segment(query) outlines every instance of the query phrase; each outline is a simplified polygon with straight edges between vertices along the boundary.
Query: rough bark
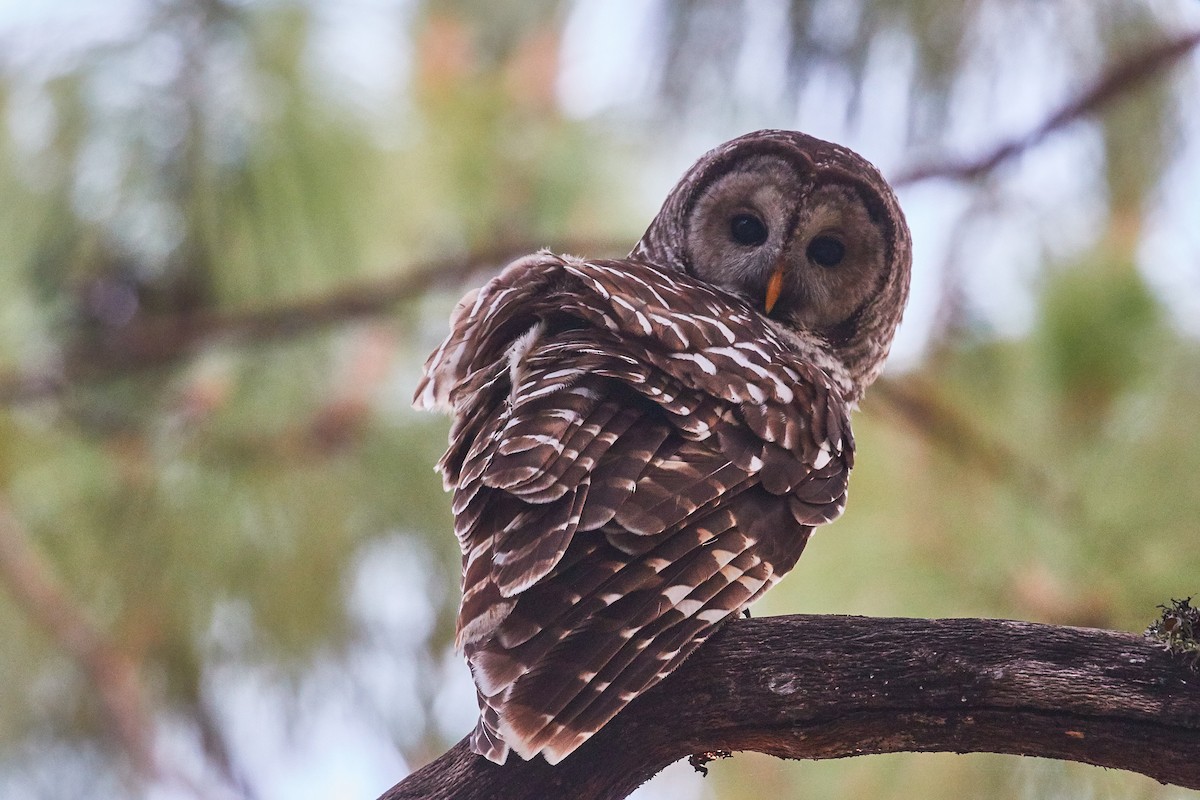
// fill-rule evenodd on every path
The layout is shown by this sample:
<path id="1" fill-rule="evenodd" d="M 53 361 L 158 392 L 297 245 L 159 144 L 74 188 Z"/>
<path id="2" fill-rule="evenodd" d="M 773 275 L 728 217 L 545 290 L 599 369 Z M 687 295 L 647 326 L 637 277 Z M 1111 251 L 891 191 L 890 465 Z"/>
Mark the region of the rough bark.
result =
<path id="1" fill-rule="evenodd" d="M 623 798 L 671 762 L 705 752 L 751 750 L 786 758 L 818 759 L 903 751 L 991 752 L 1059 758 L 1138 772 L 1166 783 L 1200 789 L 1200 677 L 1191 663 L 1138 634 L 1010 621 L 971 619 L 922 620 L 826 616 L 792 616 L 730 622 L 675 673 L 632 704 L 584 746 L 555 767 L 514 757 L 500 767 L 470 753 L 465 740 L 385 793 L 382 800 L 405 798 Z"/>

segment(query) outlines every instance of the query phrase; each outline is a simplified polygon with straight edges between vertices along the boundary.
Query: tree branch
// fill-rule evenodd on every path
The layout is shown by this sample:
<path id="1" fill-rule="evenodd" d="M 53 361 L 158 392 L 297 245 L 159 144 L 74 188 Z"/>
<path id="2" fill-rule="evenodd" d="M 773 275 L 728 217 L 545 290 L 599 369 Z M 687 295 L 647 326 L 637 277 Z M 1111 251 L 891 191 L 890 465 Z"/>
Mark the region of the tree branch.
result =
<path id="1" fill-rule="evenodd" d="M 500 265 L 537 247 L 501 246 L 491 252 L 435 262 L 382 280 L 368 281 L 329 294 L 271 307 L 234 311 L 206 311 L 163 317 L 137 316 L 123 326 L 107 329 L 81 353 L 70 354 L 63 365 L 52 365 L 40 370 L 0 375 L 0 404 L 27 402 L 53 396 L 76 382 L 106 380 L 177 362 L 211 341 L 232 339 L 259 342 L 289 338 L 370 315 L 378 315 L 436 285 L 456 283 L 486 265 Z M 1025 134 L 1000 143 L 974 159 L 946 160 L 906 169 L 891 181 L 897 188 L 933 178 L 969 180 L 985 175 L 1007 160 L 1040 143 L 1048 134 L 1100 108 L 1166 70 L 1200 45 L 1200 30 L 1161 43 L 1109 68 L 1100 78 Z M 567 250 L 595 255 L 617 251 L 612 242 L 576 243 Z"/>
<path id="2" fill-rule="evenodd" d="M 217 342 L 264 343 L 289 340 L 354 321 L 386 314 L 404 301 L 414 299 L 437 287 L 458 287 L 477 271 L 491 273 L 515 258 L 537 250 L 540 244 L 509 244 L 459 257 L 438 259 L 373 280 L 366 280 L 299 300 L 261 307 L 229 310 L 208 309 L 174 314 L 137 314 L 123 325 L 103 326 L 84 341 L 71 341 L 61 362 L 33 370 L 0 374 L 0 405 L 32 402 L 54 397 L 73 384 L 103 382 L 178 363 L 202 348 Z M 573 252 L 614 254 L 612 242 L 572 242 Z"/>
<path id="3" fill-rule="evenodd" d="M 145 710 L 135 662 L 99 632 L 57 579 L 52 568 L 35 548 L 28 535 L 11 512 L 4 498 L 0 496 L 0 586 L 5 587 L 19 607 L 71 658 L 77 663 L 93 686 L 118 742 L 127 754 L 132 764 L 145 777 L 160 777 L 164 774 L 153 753 L 153 724 Z"/>
<path id="4" fill-rule="evenodd" d="M 1056 513 L 1066 513 L 1077 519 L 1083 514 L 1082 504 L 1073 489 L 1059 477 L 1016 451 L 1004 440 L 985 430 L 975 418 L 938 394 L 936 389 L 918 376 L 907 376 L 902 379 L 880 378 L 873 386 L 864 410 L 878 408 L 886 415 L 902 422 L 943 452 L 994 480 L 1015 490 L 1023 497 Z"/>
<path id="5" fill-rule="evenodd" d="M 52 397 L 76 382 L 102 381 L 177 362 L 213 340 L 266 341 L 289 338 L 340 323 L 386 312 L 398 303 L 436 286 L 456 283 L 487 265 L 497 266 L 537 248 L 508 244 L 490 252 L 433 262 L 404 273 L 291 303 L 264 308 L 233 311 L 205 311 L 165 317 L 137 316 L 126 325 L 108 329 L 82 353 L 69 354 L 63 365 L 50 365 L 38 370 L 0 375 L 0 404 L 22 403 Z M 985 175 L 1007 160 L 1040 143 L 1048 134 L 1100 108 L 1166 70 L 1200 45 L 1200 30 L 1161 43 L 1111 67 L 1098 79 L 1028 132 L 1003 142 L 974 159 L 946 160 L 904 170 L 891 181 L 897 188 L 933 178 L 969 180 Z M 573 243 L 565 249 L 594 256 L 623 251 L 609 242 Z"/>
<path id="6" fill-rule="evenodd" d="M 675 673 L 633 703 L 574 754 L 555 767 L 514 757 L 500 767 L 470 753 L 465 740 L 385 793 L 380 800 L 408 798 L 502 799 L 568 797 L 584 799 L 621 798 L 671 763 L 692 754 L 751 750 L 786 758 L 819 759 L 904 751 L 988 752 L 1049 757 L 1135 771 L 1167 783 L 1200 789 L 1200 676 L 1186 662 L 1140 634 L 1009 621 L 970 619 L 925 620 L 824 616 L 792 616 L 730 622 Z"/>
<path id="7" fill-rule="evenodd" d="M 1160 74 L 1200 45 L 1200 31 L 1194 31 L 1161 43 L 1112 66 L 1093 83 L 1028 132 L 1000 143 L 987 152 L 973 159 L 943 160 L 902 171 L 892 182 L 894 186 L 900 187 L 934 178 L 945 178 L 957 180 L 972 180 L 991 172 L 1002 163 L 1038 144 L 1051 133 L 1086 115 L 1098 110 L 1120 96 L 1135 89 L 1148 80 Z"/>

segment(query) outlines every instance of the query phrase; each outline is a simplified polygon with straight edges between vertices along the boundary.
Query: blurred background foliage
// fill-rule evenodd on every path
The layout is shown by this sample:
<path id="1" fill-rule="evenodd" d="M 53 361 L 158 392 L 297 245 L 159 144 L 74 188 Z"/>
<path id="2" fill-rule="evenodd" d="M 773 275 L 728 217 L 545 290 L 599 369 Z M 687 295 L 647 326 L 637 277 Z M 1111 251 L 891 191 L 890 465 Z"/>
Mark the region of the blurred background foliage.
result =
<path id="1" fill-rule="evenodd" d="M 1194 51 L 1200 8 L 1187 0 L 1134 1 L 616 0 L 130 0 L 104 3 L 0 4 L 0 696 L 0 793 L 2 797 L 373 797 L 463 735 L 474 721 L 469 677 L 451 645 L 458 569 L 446 498 L 433 471 L 448 423 L 412 413 L 407 403 L 423 358 L 441 337 L 455 299 L 518 253 L 541 246 L 598 256 L 629 249 L 680 172 L 709 146 L 756 127 L 796 127 L 856 147 L 896 180 L 916 238 L 915 292 L 889 373 L 855 420 L 861 453 L 846 517 L 816 537 L 794 575 L 763 602 L 759 614 L 801 612 L 1006 617 L 1141 630 L 1169 597 L 1199 592 L 1200 446 L 1200 203 L 1200 63 Z M 641 790 L 644 797 L 1195 797 L 1127 774 L 1023 758 L 906 754 L 797 765 L 741 754 L 703 780 L 678 765 Z M 1005 157 L 969 165 L 1007 142 Z"/>

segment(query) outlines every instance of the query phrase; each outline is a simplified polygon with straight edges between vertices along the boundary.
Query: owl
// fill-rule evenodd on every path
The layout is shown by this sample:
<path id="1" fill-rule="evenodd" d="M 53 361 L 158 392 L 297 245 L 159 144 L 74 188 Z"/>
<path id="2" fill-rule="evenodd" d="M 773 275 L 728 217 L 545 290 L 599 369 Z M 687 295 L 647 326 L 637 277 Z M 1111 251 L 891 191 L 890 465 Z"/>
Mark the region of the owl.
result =
<path id="1" fill-rule="evenodd" d="M 737 138 L 705 154 L 682 178 L 627 259 L 595 260 L 540 252 L 517 260 L 455 307 L 447 340 L 429 357 L 413 404 L 452 414 L 449 448 L 438 465 L 449 491 L 462 555 L 462 598 L 456 634 L 476 685 L 480 718 L 469 742 L 474 752 L 502 764 L 510 752 L 558 764 L 642 693 L 671 673 L 723 624 L 743 611 L 794 566 L 814 528 L 841 515 L 855 452 L 848 415 L 881 370 L 908 295 L 911 245 L 907 225 L 891 188 L 870 163 L 846 148 L 795 132 L 766 129 Z"/>

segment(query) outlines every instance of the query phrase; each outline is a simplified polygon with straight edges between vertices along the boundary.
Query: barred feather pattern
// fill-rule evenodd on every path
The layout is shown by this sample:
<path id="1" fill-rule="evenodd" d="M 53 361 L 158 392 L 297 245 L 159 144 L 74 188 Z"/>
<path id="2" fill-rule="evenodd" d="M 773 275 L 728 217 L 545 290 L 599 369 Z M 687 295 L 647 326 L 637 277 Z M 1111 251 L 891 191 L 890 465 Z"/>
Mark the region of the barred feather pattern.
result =
<path id="1" fill-rule="evenodd" d="M 837 381 L 743 301 L 677 271 L 636 260 L 591 261 L 540 253 L 515 262 L 456 309 L 449 337 L 428 361 L 414 404 L 449 411 L 453 418 L 449 447 L 439 466 L 453 497 L 455 529 L 463 554 L 463 595 L 457 634 L 475 679 L 481 716 L 471 741 L 473 751 L 502 764 L 511 749 L 527 760 L 538 754 L 555 764 L 582 744 L 633 699 L 666 676 L 728 619 L 746 608 L 795 564 L 813 528 L 842 513 L 854 449 L 844 392 Z"/>

